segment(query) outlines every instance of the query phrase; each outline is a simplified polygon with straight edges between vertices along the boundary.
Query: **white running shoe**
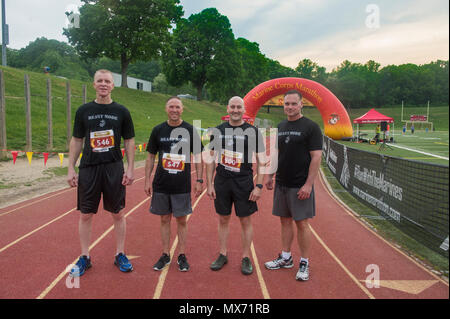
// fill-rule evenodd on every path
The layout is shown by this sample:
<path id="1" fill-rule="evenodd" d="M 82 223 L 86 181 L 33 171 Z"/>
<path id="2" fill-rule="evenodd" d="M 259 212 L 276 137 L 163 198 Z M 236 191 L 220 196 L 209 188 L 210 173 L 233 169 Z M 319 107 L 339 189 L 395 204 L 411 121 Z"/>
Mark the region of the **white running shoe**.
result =
<path id="1" fill-rule="evenodd" d="M 309 263 L 307 263 L 304 261 L 303 260 L 300 264 L 299 269 L 296 275 L 296 280 L 303 281 L 307 281 L 309 278 Z"/>
<path id="2" fill-rule="evenodd" d="M 279 254 L 278 258 L 274 259 L 276 260 L 270 261 L 265 263 L 265 267 L 268 269 L 274 270 L 282 268 L 291 268 L 294 266 L 292 256 L 290 256 L 287 260 L 282 258 L 281 254 Z"/>

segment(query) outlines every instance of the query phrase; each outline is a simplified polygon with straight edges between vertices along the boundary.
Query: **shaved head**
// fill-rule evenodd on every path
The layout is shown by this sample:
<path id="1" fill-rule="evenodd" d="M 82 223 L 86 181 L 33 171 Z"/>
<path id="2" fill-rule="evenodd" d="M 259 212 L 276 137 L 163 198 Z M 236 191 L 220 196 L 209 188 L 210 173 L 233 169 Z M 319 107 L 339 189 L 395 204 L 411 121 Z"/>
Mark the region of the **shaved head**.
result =
<path id="1" fill-rule="evenodd" d="M 228 103 L 228 105 L 237 104 L 239 104 L 243 106 L 244 107 L 245 107 L 244 102 L 244 101 L 241 97 L 237 96 L 235 96 L 231 98 L 230 99 Z"/>

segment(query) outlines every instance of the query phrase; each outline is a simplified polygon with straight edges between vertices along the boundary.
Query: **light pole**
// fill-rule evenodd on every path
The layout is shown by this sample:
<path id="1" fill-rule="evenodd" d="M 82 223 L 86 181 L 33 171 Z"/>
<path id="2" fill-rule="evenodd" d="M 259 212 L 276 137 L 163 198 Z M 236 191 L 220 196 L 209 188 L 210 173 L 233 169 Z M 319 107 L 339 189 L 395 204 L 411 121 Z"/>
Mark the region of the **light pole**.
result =
<path id="1" fill-rule="evenodd" d="M 5 66 L 7 65 L 6 51 L 6 47 L 9 43 L 9 33 L 8 26 L 6 23 L 5 3 L 5 0 L 2 0 L 2 65 Z"/>

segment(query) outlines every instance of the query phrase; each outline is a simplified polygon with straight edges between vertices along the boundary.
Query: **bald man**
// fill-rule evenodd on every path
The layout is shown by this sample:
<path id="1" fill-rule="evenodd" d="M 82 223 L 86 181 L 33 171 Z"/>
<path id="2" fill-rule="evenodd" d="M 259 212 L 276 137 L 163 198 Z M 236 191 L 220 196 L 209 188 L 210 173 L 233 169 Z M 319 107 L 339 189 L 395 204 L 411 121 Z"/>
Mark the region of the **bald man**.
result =
<path id="1" fill-rule="evenodd" d="M 265 149 L 262 136 L 258 129 L 242 119 L 245 112 L 245 106 L 242 98 L 235 96 L 230 99 L 227 106 L 227 111 L 229 115 L 229 120 L 212 129 L 209 150 L 212 160 L 207 161 L 206 167 L 207 187 L 207 194 L 214 202 L 216 212 L 219 216 L 218 232 L 220 249 L 218 258 L 211 264 L 210 268 L 215 271 L 219 270 L 228 262 L 227 251 L 227 242 L 232 206 L 234 204 L 236 214 L 240 221 L 242 233 L 242 244 L 243 248 L 241 266 L 241 272 L 245 275 L 252 274 L 253 268 L 250 258 L 250 246 L 252 241 L 253 231 L 250 216 L 258 210 L 256 202 L 260 197 L 263 185 L 264 175 L 259 173 L 256 178 L 256 186 L 253 182 L 253 158 L 256 158 L 258 173 L 264 159 Z M 216 172 L 213 184 L 214 167 Z M 218 164 L 216 168 L 216 160 Z"/>

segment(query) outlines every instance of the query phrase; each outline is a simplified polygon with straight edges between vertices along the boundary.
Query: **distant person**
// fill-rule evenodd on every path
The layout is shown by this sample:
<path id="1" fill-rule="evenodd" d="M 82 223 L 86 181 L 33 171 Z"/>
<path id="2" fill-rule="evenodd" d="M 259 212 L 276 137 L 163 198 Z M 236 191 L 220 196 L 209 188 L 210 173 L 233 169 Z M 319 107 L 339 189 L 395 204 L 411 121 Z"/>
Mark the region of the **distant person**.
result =
<path id="1" fill-rule="evenodd" d="M 406 124 L 404 124 L 402 130 L 403 134 L 406 134 Z"/>
<path id="2" fill-rule="evenodd" d="M 211 159 L 206 166 L 207 186 L 207 195 L 214 200 L 215 211 L 219 216 L 218 234 L 219 240 L 219 257 L 209 266 L 213 270 L 218 271 L 228 262 L 227 249 L 227 240 L 229 232 L 229 225 L 233 206 L 241 225 L 242 250 L 241 271 L 245 276 L 253 273 L 253 267 L 250 258 L 250 248 L 253 236 L 253 230 L 251 222 L 251 217 L 258 209 L 256 201 L 260 198 L 263 186 L 264 175 L 259 172 L 264 160 L 265 152 L 263 137 L 257 128 L 244 121 L 245 106 L 242 98 L 235 96 L 230 99 L 227 106 L 227 111 L 230 119 L 216 127 L 212 132 L 210 143 L 211 148 L 210 153 Z M 258 173 L 256 179 L 256 184 L 253 183 L 253 174 L 252 163 L 253 154 L 256 158 L 256 169 Z M 213 180 L 215 165 L 214 158 L 219 158 L 213 185 Z"/>
<path id="3" fill-rule="evenodd" d="M 192 125 L 182 120 L 183 104 L 179 97 L 173 96 L 168 99 L 165 106 L 168 120 L 154 127 L 150 136 L 147 147 L 148 156 L 145 165 L 145 183 L 144 190 L 147 195 L 152 197 L 151 201 L 150 212 L 160 216 L 160 227 L 162 243 L 162 254 L 158 261 L 154 264 L 153 269 L 160 272 L 171 261 L 170 250 L 170 230 L 172 216 L 176 219 L 179 250 L 177 261 L 179 270 L 184 272 L 190 269 L 185 252 L 187 229 L 187 216 L 192 213 L 191 196 L 191 153 L 194 153 L 196 174 L 195 194 L 196 198 L 201 194 L 203 181 L 202 176 L 203 171 L 201 157 L 202 146 L 200 136 Z M 151 182 L 151 176 L 155 162 L 156 154 L 158 154 L 158 162 L 153 182 Z"/>
<path id="4" fill-rule="evenodd" d="M 272 214 L 280 217 L 281 227 L 281 252 L 275 260 L 264 263 L 267 269 L 293 268 L 294 264 L 291 252 L 291 247 L 294 237 L 293 222 L 297 229 L 297 241 L 301 255 L 298 271 L 296 275 L 296 280 L 305 281 L 309 279 L 310 253 L 312 233 L 308 222 L 315 216 L 315 205 L 314 182 L 318 174 L 321 161 L 323 139 L 320 127 L 302 114 L 302 95 L 296 89 L 288 92 L 284 95 L 284 111 L 288 118 L 278 125 L 278 168 L 276 174 L 276 183 L 274 193 Z M 266 185 L 269 190 L 273 189 L 273 174 L 268 174 Z"/>
<path id="5" fill-rule="evenodd" d="M 134 269 L 125 254 L 124 248 L 126 231 L 126 221 L 122 210 L 125 206 L 126 186 L 132 184 L 134 179 L 134 168 L 135 136 L 133 123 L 130 113 L 127 108 L 113 101 L 111 97 L 111 92 L 114 87 L 113 78 L 110 71 L 101 69 L 95 73 L 93 86 L 96 92 L 96 99 L 79 107 L 75 116 L 73 134 L 69 148 L 69 162 L 67 180 L 71 187 L 78 187 L 77 209 L 81 212 L 79 222 L 79 233 L 81 248 L 81 255 L 73 269 L 69 272 L 73 276 L 81 276 L 92 266 L 89 249 L 93 217 L 97 212 L 101 196 L 103 194 L 103 208 L 112 213 L 116 238 L 116 253 L 114 264 L 123 272 L 129 272 Z M 120 144 L 122 137 L 124 141 L 124 146 L 127 158 L 127 169 L 125 172 Z M 75 164 L 83 148 L 83 154 L 79 167 L 79 176 L 75 170 Z"/>
<path id="6" fill-rule="evenodd" d="M 375 135 L 374 139 L 375 139 L 377 143 L 379 142 L 381 130 L 380 124 L 378 124 L 375 129 Z"/>
<path id="7" fill-rule="evenodd" d="M 414 134 L 415 128 L 414 129 L 414 124 L 412 124 L 411 127 L 411 134 Z"/>

